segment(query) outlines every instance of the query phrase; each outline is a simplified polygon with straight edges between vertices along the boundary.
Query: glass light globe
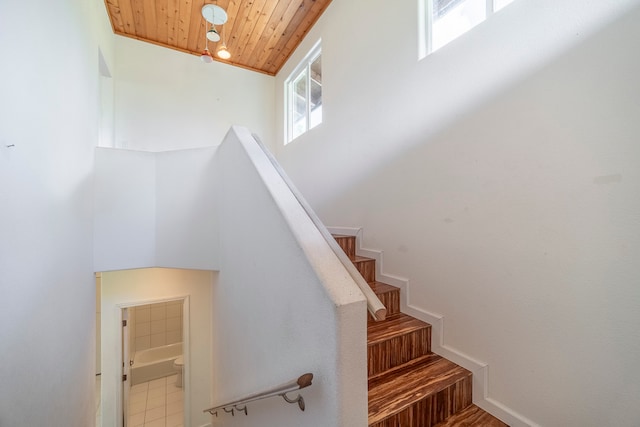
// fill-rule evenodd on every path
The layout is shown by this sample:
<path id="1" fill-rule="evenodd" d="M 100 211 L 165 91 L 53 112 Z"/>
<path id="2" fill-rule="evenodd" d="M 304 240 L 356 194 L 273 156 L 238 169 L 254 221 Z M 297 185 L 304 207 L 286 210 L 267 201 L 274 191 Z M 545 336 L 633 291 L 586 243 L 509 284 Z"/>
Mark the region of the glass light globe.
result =
<path id="1" fill-rule="evenodd" d="M 226 46 L 222 46 L 217 52 L 217 56 L 222 59 L 227 60 L 231 57 L 231 55 L 229 51 L 227 50 Z"/>
<path id="2" fill-rule="evenodd" d="M 204 63 L 209 63 L 213 62 L 213 58 L 207 48 L 201 55 L 200 58 Z"/>
<path id="3" fill-rule="evenodd" d="M 217 31 L 213 28 L 209 30 L 206 35 L 207 39 L 208 39 L 213 42 L 216 42 L 220 40 L 220 36 Z"/>

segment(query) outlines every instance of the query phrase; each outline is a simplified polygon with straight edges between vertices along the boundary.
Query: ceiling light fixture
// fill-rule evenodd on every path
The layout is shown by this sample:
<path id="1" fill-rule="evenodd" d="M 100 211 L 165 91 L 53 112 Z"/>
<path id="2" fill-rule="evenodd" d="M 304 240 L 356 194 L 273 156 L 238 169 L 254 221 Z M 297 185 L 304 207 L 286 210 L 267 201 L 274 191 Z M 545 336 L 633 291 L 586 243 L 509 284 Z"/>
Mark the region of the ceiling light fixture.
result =
<path id="1" fill-rule="evenodd" d="M 212 62 L 213 58 L 209 52 L 208 47 L 208 41 L 217 42 L 221 40 L 220 34 L 215 27 L 217 25 L 222 25 L 227 22 L 228 16 L 225 10 L 219 6 L 212 4 L 205 4 L 202 8 L 201 13 L 205 20 L 211 24 L 211 28 L 206 33 L 206 40 L 207 46 L 201 57 L 202 61 L 206 63 Z M 221 46 L 218 48 L 216 53 L 219 58 L 224 59 L 228 59 L 232 56 L 227 49 L 226 44 L 223 39 Z"/>
<path id="2" fill-rule="evenodd" d="M 222 42 L 217 50 L 216 55 L 220 58 L 224 60 L 226 60 L 230 59 L 231 55 L 227 48 L 224 36 L 224 28 L 223 26 L 222 35 Z"/>
<path id="3" fill-rule="evenodd" d="M 217 53 L 216 53 L 219 58 L 226 60 L 230 59 L 231 55 L 231 54 L 227 49 L 226 45 L 223 43 L 221 47 L 217 50 Z"/>
<path id="4" fill-rule="evenodd" d="M 206 38 L 211 41 L 213 42 L 217 42 L 220 40 L 220 36 L 219 34 L 213 25 L 212 25 L 211 29 L 208 30 L 206 34 Z"/>
<path id="5" fill-rule="evenodd" d="M 201 60 L 205 63 L 209 63 L 213 62 L 213 58 L 207 47 L 203 52 L 200 57 Z"/>

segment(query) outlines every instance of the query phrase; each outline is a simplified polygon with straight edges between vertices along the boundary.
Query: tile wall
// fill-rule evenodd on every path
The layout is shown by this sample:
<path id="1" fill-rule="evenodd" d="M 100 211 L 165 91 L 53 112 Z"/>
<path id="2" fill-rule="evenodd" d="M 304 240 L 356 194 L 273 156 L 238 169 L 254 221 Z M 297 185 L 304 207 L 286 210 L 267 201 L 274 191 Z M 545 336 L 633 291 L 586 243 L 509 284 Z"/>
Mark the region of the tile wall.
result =
<path id="1" fill-rule="evenodd" d="M 180 342 L 182 341 L 182 301 L 172 301 L 134 307 L 133 314 L 135 332 L 133 346 L 134 350 L 137 351 Z"/>

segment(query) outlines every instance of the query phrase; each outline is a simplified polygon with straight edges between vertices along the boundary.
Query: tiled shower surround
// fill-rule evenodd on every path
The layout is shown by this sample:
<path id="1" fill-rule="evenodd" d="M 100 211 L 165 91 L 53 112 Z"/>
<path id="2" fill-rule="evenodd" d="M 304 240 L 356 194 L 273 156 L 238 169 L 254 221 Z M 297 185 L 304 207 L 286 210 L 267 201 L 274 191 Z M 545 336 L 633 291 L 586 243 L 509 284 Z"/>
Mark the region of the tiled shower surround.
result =
<path id="1" fill-rule="evenodd" d="M 131 333 L 131 346 L 134 351 L 138 351 L 170 344 L 177 343 L 182 341 L 182 301 L 171 301 L 139 306 L 134 307 L 130 315 Z"/>

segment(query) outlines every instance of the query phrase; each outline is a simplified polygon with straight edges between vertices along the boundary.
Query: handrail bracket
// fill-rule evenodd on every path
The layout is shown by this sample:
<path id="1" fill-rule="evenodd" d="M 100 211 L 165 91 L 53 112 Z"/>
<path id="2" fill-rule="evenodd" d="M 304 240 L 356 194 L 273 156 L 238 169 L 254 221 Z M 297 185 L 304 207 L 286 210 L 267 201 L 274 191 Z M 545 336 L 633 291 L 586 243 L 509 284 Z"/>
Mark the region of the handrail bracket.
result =
<path id="1" fill-rule="evenodd" d="M 284 393 L 280 395 L 286 402 L 291 404 L 296 403 L 298 403 L 299 408 L 303 411 L 305 410 L 305 404 L 304 399 L 302 395 L 298 394 L 297 398 L 293 399 L 288 398 L 288 396 Z"/>

